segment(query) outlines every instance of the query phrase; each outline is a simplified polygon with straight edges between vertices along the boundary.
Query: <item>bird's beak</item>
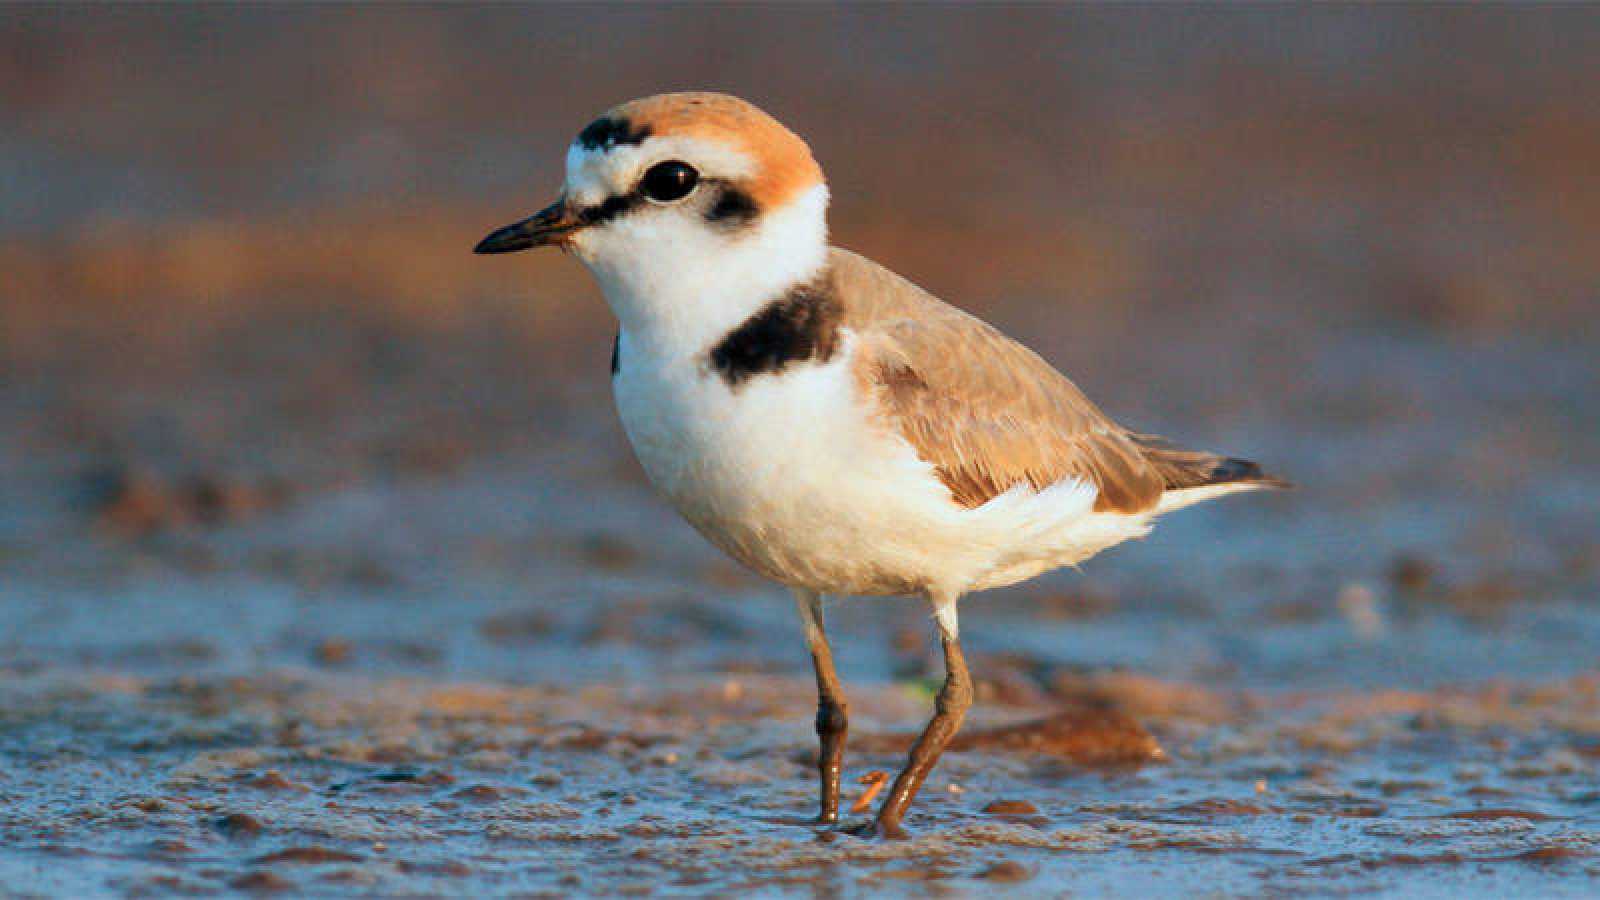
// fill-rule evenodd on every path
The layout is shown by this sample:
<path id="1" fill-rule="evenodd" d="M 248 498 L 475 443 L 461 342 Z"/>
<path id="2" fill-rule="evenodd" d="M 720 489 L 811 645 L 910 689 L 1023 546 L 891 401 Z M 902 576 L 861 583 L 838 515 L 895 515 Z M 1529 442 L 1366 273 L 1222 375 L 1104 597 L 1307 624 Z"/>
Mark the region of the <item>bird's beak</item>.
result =
<path id="1" fill-rule="evenodd" d="M 474 254 L 494 254 L 514 252 L 542 246 L 565 244 L 570 235 L 581 227 L 582 223 L 568 206 L 563 198 L 528 218 L 495 230 L 480 241 L 474 248 Z"/>

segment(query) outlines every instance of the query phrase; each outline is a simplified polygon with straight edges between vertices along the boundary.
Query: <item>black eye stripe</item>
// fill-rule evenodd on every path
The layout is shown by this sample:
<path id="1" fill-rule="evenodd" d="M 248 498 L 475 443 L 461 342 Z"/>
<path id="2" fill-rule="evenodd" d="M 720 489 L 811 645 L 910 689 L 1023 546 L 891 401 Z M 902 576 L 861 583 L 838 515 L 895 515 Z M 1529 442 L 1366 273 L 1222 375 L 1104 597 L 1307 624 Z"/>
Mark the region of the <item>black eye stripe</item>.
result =
<path id="1" fill-rule="evenodd" d="M 732 185 L 721 185 L 716 203 L 706 212 L 706 218 L 715 223 L 726 226 L 740 226 L 750 223 L 757 215 L 757 209 L 753 199 L 747 193 Z"/>
<path id="2" fill-rule="evenodd" d="M 749 224 L 757 217 L 758 211 L 752 198 L 730 182 L 721 179 L 705 178 L 700 181 L 701 185 L 714 188 L 716 199 L 703 213 L 708 221 L 720 226 L 735 227 Z M 636 189 L 625 194 L 612 195 L 600 203 L 582 208 L 575 214 L 583 226 L 601 225 L 647 206 L 658 206 Z"/>
<path id="3" fill-rule="evenodd" d="M 626 194 L 609 196 L 600 204 L 582 208 L 576 215 L 584 226 L 602 224 L 625 214 L 649 202 L 643 195 L 636 191 Z"/>

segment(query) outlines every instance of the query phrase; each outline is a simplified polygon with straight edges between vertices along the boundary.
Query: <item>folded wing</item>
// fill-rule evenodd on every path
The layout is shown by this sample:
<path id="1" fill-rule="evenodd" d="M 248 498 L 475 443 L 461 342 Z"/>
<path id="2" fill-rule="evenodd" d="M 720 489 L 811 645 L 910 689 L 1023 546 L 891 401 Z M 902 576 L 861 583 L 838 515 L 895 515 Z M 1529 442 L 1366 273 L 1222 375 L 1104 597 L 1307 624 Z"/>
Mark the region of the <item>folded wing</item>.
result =
<path id="1" fill-rule="evenodd" d="M 1132 514 L 1154 509 L 1167 486 L 1163 471 L 1148 458 L 1139 439 L 1097 409 L 1074 384 L 1031 351 L 985 323 L 941 301 L 872 262 L 844 251 L 834 250 L 831 278 L 846 307 L 846 323 L 857 335 L 856 378 L 876 400 L 880 411 L 933 469 L 960 506 L 977 507 L 1020 483 L 1039 490 L 1070 478 L 1093 484 L 1098 493 L 1095 509 Z"/>

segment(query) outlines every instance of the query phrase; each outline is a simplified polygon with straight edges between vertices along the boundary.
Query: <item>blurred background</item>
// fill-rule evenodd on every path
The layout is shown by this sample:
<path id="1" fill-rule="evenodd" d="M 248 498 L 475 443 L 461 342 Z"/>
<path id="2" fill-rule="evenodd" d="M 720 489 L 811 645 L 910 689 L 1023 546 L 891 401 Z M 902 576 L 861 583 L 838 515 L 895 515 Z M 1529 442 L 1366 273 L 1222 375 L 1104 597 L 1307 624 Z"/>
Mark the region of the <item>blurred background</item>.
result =
<path id="1" fill-rule="evenodd" d="M 0 6 L 0 684 L 10 760 L 57 760 L 69 745 L 128 762 L 119 775 L 13 768 L 0 835 L 51 835 L 64 785 L 93 784 L 106 805 L 198 747 L 256 745 L 295 779 L 338 781 L 322 761 L 435 760 L 431 714 L 502 716 L 501 701 L 419 701 L 424 724 L 385 744 L 361 711 L 377 684 L 601 685 L 716 684 L 729 705 L 760 677 L 782 686 L 785 715 L 758 715 L 804 755 L 810 673 L 787 597 L 721 558 L 650 493 L 614 420 L 606 371 L 614 323 L 586 272 L 560 253 L 473 257 L 479 237 L 544 205 L 559 186 L 565 145 L 611 104 L 666 90 L 717 89 L 749 98 L 807 138 L 832 181 L 834 238 L 1024 339 L 1128 426 L 1260 460 L 1301 489 L 1195 508 L 1084 567 L 967 600 L 963 632 L 990 701 L 1047 704 L 1098 672 L 1255 696 L 1375 696 L 1511 682 L 1568 684 L 1582 709 L 1539 738 L 1538 754 L 1600 729 L 1592 671 L 1600 632 L 1600 94 L 1600 14 L 1593 6 L 302 6 Z M 914 685 L 938 671 L 918 604 L 874 600 L 840 604 L 832 617 L 842 671 L 853 685 Z M 1184 731 L 1161 717 L 1197 707 L 1142 694 L 1130 709 L 1181 753 Z M 881 706 L 881 721 L 917 721 L 921 705 Z M 805 766 L 795 765 L 789 791 L 809 797 Z M 604 692 L 567 713 L 602 715 Z M 1435 695 L 1382 710 L 1433 708 Z M 188 843 L 222 840 L 206 825 Z"/>
<path id="2" fill-rule="evenodd" d="M 256 629 L 210 634 L 189 606 L 223 617 L 258 603 L 349 605 L 317 578 L 369 577 L 380 605 L 403 595 L 433 609 L 466 584 L 483 584 L 485 609 L 561 606 L 557 630 L 610 614 L 599 600 L 572 609 L 549 599 L 665 576 L 653 553 L 722 565 L 648 496 L 614 421 L 604 373 L 613 322 L 581 266 L 557 254 L 477 259 L 468 250 L 486 230 L 539 208 L 560 184 L 564 146 L 598 111 L 628 98 L 671 89 L 722 89 L 754 100 L 809 139 L 834 185 L 834 237 L 1027 340 L 1130 426 L 1258 458 L 1304 485 L 1294 496 L 1231 501 L 1169 522 L 1180 537 L 1122 550 L 1089 567 L 1089 577 L 1134 593 L 1083 614 L 1161 619 L 1228 608 L 1298 621 L 1337 615 L 1340 590 L 1366 584 L 1387 609 L 1393 573 L 1454 612 L 1498 614 L 1593 587 L 1600 367 L 1591 323 L 1600 297 L 1600 16 L 1585 8 L 764 7 L 580 5 L 513 8 L 7 7 L 0 21 L 0 485 L 0 562 L 11 657 L 31 658 L 59 639 L 76 652 L 121 654 L 129 608 L 150 642 L 229 643 L 297 655 L 306 636 Z M 76 633 L 58 629 L 80 589 L 105 606 Z M 215 579 L 237 579 L 279 600 L 218 599 Z M 572 547 L 588 547 L 618 569 L 598 575 Z M 726 591 L 680 576 L 674 589 L 701 597 Z M 541 677 L 541 661 L 521 657 L 505 674 Z M 1078 592 L 1085 582 L 1061 575 L 1042 590 Z M 404 628 L 386 611 L 372 627 Z"/>

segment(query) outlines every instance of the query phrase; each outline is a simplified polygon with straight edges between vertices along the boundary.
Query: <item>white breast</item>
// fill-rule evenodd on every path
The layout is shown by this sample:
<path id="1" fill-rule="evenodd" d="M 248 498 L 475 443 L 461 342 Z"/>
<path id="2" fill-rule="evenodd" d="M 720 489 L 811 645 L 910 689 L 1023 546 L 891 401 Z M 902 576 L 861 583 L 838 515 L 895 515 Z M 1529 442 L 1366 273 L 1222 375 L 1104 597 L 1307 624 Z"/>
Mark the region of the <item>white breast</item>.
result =
<path id="1" fill-rule="evenodd" d="M 1107 517 L 1091 513 L 1094 490 L 1070 482 L 1039 493 L 1019 488 L 971 511 L 957 506 L 932 471 L 902 439 L 870 420 L 848 365 L 853 338 L 846 332 L 842 351 L 826 364 L 800 363 L 777 374 L 753 376 L 732 388 L 700 361 L 666 360 L 631 342 L 625 331 L 620 338 L 620 369 L 613 382 L 620 417 L 639 460 L 652 482 L 696 529 L 730 555 L 772 579 L 829 593 L 894 594 L 921 592 L 935 585 L 962 590 L 1008 583 L 1066 563 L 1141 531 L 1142 523 L 1099 521 Z"/>
<path id="2" fill-rule="evenodd" d="M 620 417 L 640 462 L 654 484 L 703 535 L 734 557 L 775 580 L 836 593 L 902 593 L 918 590 L 922 553 L 907 554 L 904 542 L 885 539 L 894 525 L 919 516 L 918 510 L 949 501 L 915 455 L 901 454 L 862 418 L 847 364 L 848 345 L 827 364 L 799 363 L 778 374 L 758 375 L 732 387 L 699 360 L 665 361 L 631 344 L 625 332 L 620 341 L 621 367 L 613 382 Z"/>

